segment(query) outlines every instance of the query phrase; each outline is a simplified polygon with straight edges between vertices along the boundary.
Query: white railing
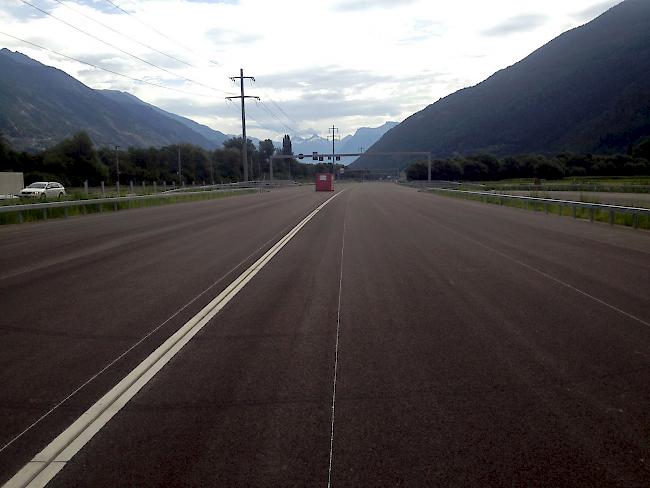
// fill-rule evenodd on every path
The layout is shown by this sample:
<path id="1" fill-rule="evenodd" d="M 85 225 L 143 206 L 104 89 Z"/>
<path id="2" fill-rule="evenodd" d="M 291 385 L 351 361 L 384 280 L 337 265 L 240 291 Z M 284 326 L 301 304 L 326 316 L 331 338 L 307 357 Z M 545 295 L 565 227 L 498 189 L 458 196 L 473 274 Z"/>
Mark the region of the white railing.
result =
<path id="1" fill-rule="evenodd" d="M 64 208 L 64 217 L 68 217 L 68 208 L 96 206 L 102 211 L 103 206 L 112 204 L 116 211 L 120 203 L 128 203 L 136 201 L 183 196 L 195 196 L 201 193 L 252 190 L 257 190 L 298 185 L 292 180 L 278 180 L 272 181 L 258 180 L 256 181 L 240 182 L 201 186 L 197 187 L 193 186 L 183 187 L 161 192 L 144 195 L 134 195 L 94 198 L 78 200 L 66 200 L 62 201 L 25 203 L 10 205 L 0 205 L 0 214 L 17 213 L 19 223 L 24 222 L 23 213 L 29 211 L 42 210 L 44 219 L 48 218 L 47 212 L 51 209 Z"/>
<path id="2" fill-rule="evenodd" d="M 563 209 L 567 207 L 572 209 L 573 218 L 577 218 L 577 209 L 581 208 L 588 209 L 591 221 L 594 221 L 596 211 L 602 211 L 609 214 L 609 223 L 613 225 L 615 222 L 615 217 L 616 213 L 633 214 L 633 227 L 638 227 L 638 219 L 640 215 L 644 215 L 650 218 L 650 208 L 638 207 L 631 207 L 618 205 L 584 202 L 551 198 L 534 197 L 504 194 L 484 191 L 474 191 L 438 188 L 426 188 L 427 191 L 432 191 L 441 193 L 458 194 L 462 194 L 481 197 L 486 200 L 494 199 L 503 204 L 505 200 L 522 201 L 528 207 L 531 203 L 536 204 L 541 204 L 546 212 L 549 213 L 549 205 L 558 206 L 563 214 Z"/>

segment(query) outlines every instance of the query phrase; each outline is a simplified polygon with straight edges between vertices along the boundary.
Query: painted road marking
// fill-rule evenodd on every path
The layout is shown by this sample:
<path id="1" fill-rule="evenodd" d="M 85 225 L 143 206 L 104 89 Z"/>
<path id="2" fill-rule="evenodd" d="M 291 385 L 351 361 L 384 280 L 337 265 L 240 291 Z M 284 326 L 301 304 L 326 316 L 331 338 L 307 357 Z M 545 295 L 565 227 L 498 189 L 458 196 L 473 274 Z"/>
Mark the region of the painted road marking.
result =
<path id="1" fill-rule="evenodd" d="M 328 478 L 327 487 L 331 488 L 333 458 L 334 436 L 335 412 L 337 377 L 338 370 L 339 348 L 340 326 L 341 305 L 342 287 L 343 267 L 343 263 L 345 244 L 347 208 L 347 201 L 343 221 L 343 230 L 340 263 L 339 288 L 338 294 L 337 317 L 336 337 L 335 346 L 335 358 L 332 395 L 331 412 L 331 421 L 330 444 L 329 455 Z"/>
<path id="2" fill-rule="evenodd" d="M 193 298 L 177 310 L 166 319 L 144 335 L 136 342 L 108 363 L 100 370 L 85 381 L 74 390 L 28 426 L 22 431 L 16 435 L 0 448 L 1 453 L 63 405 L 70 399 L 137 347 L 176 317 L 190 306 L 223 281 L 262 250 L 279 235 L 283 235 L 287 226 L 281 232 L 275 235 L 259 247 Z"/>
<path id="3" fill-rule="evenodd" d="M 42 487 L 52 480 L 56 475 L 112 417 L 116 414 L 213 318 L 223 309 L 282 248 L 322 209 L 345 190 L 335 194 L 315 209 L 283 237 L 252 265 L 240 275 L 216 297 L 160 346 L 114 387 L 39 453 L 6 483 L 3 488 Z"/>
<path id="4" fill-rule="evenodd" d="M 650 322 L 647 321 L 616 306 L 581 289 L 550 274 L 494 248 L 436 221 L 437 226 L 461 237 L 514 263 L 542 276 L 550 280 L 602 305 L 622 315 L 647 327 L 650 327 Z M 434 221 L 432 218 L 427 217 L 427 220 Z"/>

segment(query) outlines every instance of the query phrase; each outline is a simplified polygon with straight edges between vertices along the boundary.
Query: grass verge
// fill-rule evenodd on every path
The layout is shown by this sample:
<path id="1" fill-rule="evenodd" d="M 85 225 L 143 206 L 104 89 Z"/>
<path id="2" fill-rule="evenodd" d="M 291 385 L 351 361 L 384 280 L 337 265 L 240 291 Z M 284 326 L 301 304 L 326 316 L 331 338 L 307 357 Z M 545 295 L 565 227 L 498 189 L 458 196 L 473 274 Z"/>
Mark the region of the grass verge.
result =
<path id="1" fill-rule="evenodd" d="M 642 229 L 650 230 L 650 212 L 644 212 L 635 215 L 631 213 L 617 213 L 607 209 L 587 208 L 576 207 L 568 204 L 562 204 L 539 202 L 499 197 L 498 195 L 479 195 L 456 192 L 441 192 L 426 190 L 432 193 L 445 196 L 471 200 L 511 207 L 561 216 L 567 216 L 579 219 L 608 223 L 614 225 L 622 225 Z"/>
<path id="2" fill-rule="evenodd" d="M 155 197 L 128 201 L 119 201 L 103 203 L 80 205 L 65 208 L 29 209 L 14 212 L 0 213 L 0 225 L 21 223 L 91 214 L 138 208 L 150 207 L 195 201 L 219 199 L 239 195 L 257 193 L 256 189 L 249 190 L 212 192 L 199 192 L 189 195 L 179 195 Z"/>

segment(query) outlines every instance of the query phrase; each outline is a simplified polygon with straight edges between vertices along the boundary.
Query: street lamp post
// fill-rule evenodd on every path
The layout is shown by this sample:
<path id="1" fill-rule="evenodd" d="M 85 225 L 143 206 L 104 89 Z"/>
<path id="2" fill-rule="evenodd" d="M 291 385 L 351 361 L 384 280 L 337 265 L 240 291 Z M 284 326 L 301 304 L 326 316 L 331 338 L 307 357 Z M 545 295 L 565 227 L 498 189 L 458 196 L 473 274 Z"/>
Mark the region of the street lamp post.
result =
<path id="1" fill-rule="evenodd" d="M 116 144 L 115 148 L 116 164 L 116 185 L 117 195 L 119 198 L 120 194 L 120 180 L 119 159 L 119 153 L 118 153 L 120 146 Z"/>

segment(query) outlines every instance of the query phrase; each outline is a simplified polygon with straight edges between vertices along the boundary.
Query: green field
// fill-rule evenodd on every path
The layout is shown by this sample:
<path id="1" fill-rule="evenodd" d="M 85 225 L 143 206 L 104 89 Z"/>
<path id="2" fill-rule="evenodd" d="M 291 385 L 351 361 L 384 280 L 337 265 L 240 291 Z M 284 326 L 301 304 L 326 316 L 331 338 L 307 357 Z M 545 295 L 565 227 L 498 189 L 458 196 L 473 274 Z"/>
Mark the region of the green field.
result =
<path id="1" fill-rule="evenodd" d="M 558 180 L 539 180 L 531 178 L 523 178 L 494 181 L 472 182 L 463 182 L 460 189 L 511 190 L 548 191 L 589 191 L 612 192 L 641 193 L 650 193 L 650 176 L 642 176 L 630 177 L 626 176 L 616 177 L 609 176 L 597 177 L 571 177 Z"/>

